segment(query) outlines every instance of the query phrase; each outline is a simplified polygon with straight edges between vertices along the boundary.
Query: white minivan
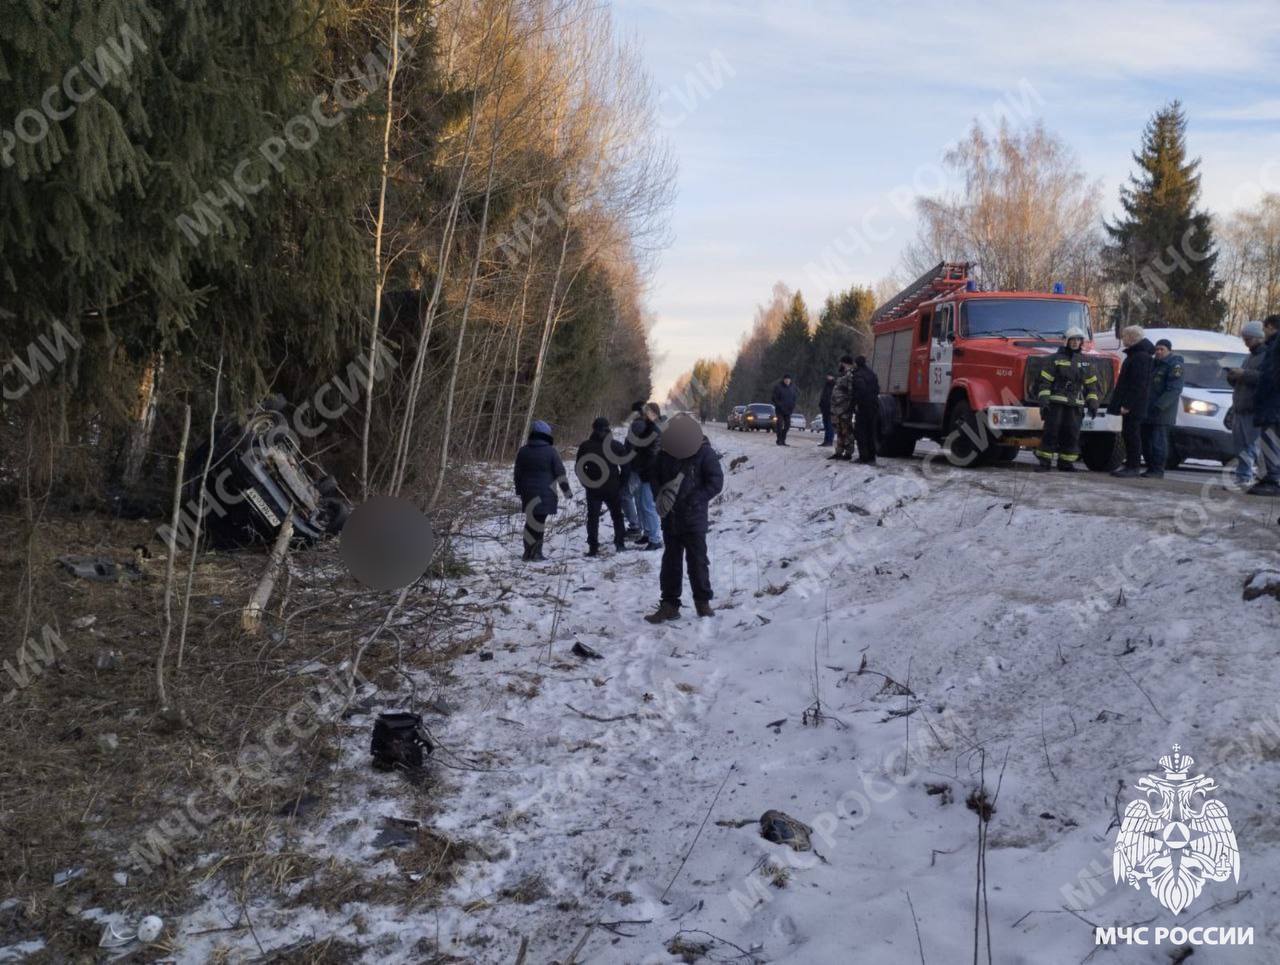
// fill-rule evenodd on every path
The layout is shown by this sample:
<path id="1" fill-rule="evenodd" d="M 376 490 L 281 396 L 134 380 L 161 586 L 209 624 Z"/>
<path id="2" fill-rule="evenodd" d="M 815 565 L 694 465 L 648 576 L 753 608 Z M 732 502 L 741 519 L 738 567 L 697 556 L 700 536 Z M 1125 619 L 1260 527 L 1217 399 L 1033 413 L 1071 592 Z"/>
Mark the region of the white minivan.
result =
<path id="1" fill-rule="evenodd" d="M 1166 466 L 1171 469 L 1188 459 L 1209 460 L 1226 464 L 1236 457 L 1231 434 L 1223 422 L 1232 404 L 1232 389 L 1225 377 L 1226 369 L 1241 367 L 1249 352 L 1242 339 L 1234 335 L 1202 330 L 1169 328 L 1147 328 L 1144 335 L 1153 343 L 1166 338 L 1173 344 L 1173 353 L 1182 357 L 1184 364 L 1184 386 L 1176 424 L 1170 436 L 1169 454 Z M 1118 339 L 1112 332 L 1095 337 L 1095 346 L 1099 350 L 1125 357 Z"/>

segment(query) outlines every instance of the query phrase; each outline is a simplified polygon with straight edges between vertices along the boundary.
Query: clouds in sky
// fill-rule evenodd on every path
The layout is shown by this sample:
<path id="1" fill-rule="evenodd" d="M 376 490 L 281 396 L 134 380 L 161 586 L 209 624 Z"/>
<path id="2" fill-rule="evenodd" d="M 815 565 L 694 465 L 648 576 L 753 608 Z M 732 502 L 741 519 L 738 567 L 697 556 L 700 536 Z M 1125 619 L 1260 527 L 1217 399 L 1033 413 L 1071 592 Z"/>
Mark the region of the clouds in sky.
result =
<path id="1" fill-rule="evenodd" d="M 700 354 L 731 357 L 755 309 L 778 279 L 802 289 L 812 306 L 828 294 L 806 269 L 851 234 L 874 211 L 874 243 L 855 246 L 840 260 L 851 269 L 843 284 L 870 283 L 895 269 L 915 226 L 903 192 L 936 183 L 937 161 L 977 117 L 995 120 L 1002 111 L 1018 120 L 1038 118 L 1071 145 L 1090 174 L 1103 180 L 1105 207 L 1113 208 L 1143 126 L 1154 109 L 1179 97 L 1189 113 L 1191 149 L 1201 157 L 1205 204 L 1221 212 L 1253 199 L 1263 185 L 1280 191 L 1280 17 L 1273 3 L 1254 0 L 1082 0 L 1078 2 L 830 2 L 746 2 L 742 0 L 616 0 L 619 29 L 638 38 L 661 97 L 661 110 L 681 169 L 672 247 L 664 254 L 653 288 L 654 342 L 663 359 L 656 378 L 659 393 Z"/>

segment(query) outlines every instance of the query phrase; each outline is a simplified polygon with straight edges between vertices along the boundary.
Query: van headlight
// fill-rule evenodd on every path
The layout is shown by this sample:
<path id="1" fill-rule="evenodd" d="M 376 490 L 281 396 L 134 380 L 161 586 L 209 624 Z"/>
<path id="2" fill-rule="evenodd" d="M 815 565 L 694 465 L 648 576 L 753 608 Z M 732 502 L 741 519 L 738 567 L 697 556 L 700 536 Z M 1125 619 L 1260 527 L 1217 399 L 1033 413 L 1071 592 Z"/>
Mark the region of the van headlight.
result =
<path id="1" fill-rule="evenodd" d="M 1185 397 L 1182 399 L 1184 412 L 1192 415 L 1203 416 L 1211 416 L 1216 414 L 1220 408 L 1217 404 L 1197 399 L 1190 399 Z"/>

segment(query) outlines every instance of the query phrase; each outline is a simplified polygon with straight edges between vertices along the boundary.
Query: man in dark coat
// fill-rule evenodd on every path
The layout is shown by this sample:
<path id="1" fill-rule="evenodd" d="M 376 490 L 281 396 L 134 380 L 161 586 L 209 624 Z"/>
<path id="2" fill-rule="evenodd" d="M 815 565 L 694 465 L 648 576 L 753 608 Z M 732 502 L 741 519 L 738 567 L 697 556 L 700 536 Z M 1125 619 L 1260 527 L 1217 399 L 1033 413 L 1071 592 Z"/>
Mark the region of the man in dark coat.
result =
<path id="1" fill-rule="evenodd" d="M 824 383 L 819 402 L 819 410 L 823 420 L 823 426 L 824 438 L 818 447 L 832 447 L 835 436 L 835 427 L 832 414 L 832 400 L 836 379 L 835 375 L 829 373 L 825 376 Z"/>
<path id="2" fill-rule="evenodd" d="M 1259 443 L 1262 460 L 1265 464 L 1265 477 L 1248 490 L 1250 495 L 1280 497 L 1280 314 L 1273 314 L 1264 319 L 1265 347 L 1260 367 L 1255 398 L 1255 422 L 1260 434 Z"/>
<path id="3" fill-rule="evenodd" d="M 532 423 L 528 441 L 517 453 L 514 466 L 514 485 L 525 515 L 523 559 L 527 561 L 544 561 L 543 544 L 547 518 L 558 511 L 557 486 L 567 500 L 572 495 L 564 465 L 555 447 L 551 428 L 545 421 L 537 420 Z"/>
<path id="4" fill-rule="evenodd" d="M 1060 471 L 1074 472 L 1080 455 L 1079 440 L 1085 408 L 1093 417 L 1099 412 L 1098 377 L 1091 364 L 1083 355 L 1083 344 L 1087 333 L 1080 327 L 1070 327 L 1065 334 L 1064 343 L 1041 370 L 1038 397 L 1043 425 L 1041 446 L 1034 452 L 1039 462 L 1038 471 L 1046 471 L 1052 468 L 1055 454 L 1058 460 L 1057 467 Z"/>
<path id="5" fill-rule="evenodd" d="M 1249 351 L 1241 367 L 1230 369 L 1226 374 L 1227 381 L 1232 385 L 1231 427 L 1237 462 L 1234 473 L 1235 481 L 1240 488 L 1247 488 L 1253 481 L 1256 463 L 1262 471 L 1262 463 L 1258 458 L 1260 434 L 1255 420 L 1257 388 L 1265 355 L 1266 329 L 1260 321 L 1250 320 L 1242 327 L 1240 335 Z"/>
<path id="6" fill-rule="evenodd" d="M 1122 416 L 1122 434 L 1125 450 L 1125 463 L 1111 472 L 1114 477 L 1137 477 L 1140 472 L 1142 457 L 1142 426 L 1148 408 L 1155 348 L 1139 326 L 1129 326 L 1121 333 L 1125 356 L 1109 406 L 1109 411 Z"/>
<path id="7" fill-rule="evenodd" d="M 647 550 L 656 551 L 664 548 L 660 522 L 650 485 L 653 467 L 661 447 L 662 431 L 659 424 L 660 408 L 656 403 L 648 402 L 641 406 L 637 418 L 633 420 L 626 441 L 632 456 L 630 464 L 630 482 L 643 533 L 637 541 Z"/>
<path id="8" fill-rule="evenodd" d="M 661 516 L 665 545 L 660 574 L 661 601 L 657 610 L 644 618 L 652 624 L 679 618 L 685 564 L 698 617 L 711 617 L 714 612 L 709 603 L 713 597 L 707 548 L 708 505 L 723 489 L 724 475 L 718 455 L 691 416 L 682 414 L 673 418 L 667 429 L 671 443 L 658 455 L 653 473 L 652 486 Z M 674 441 L 686 434 L 690 436 L 689 445 Z M 693 425 L 673 425 L 678 422 L 687 422 Z"/>
<path id="9" fill-rule="evenodd" d="M 853 427 L 854 403 L 852 383 L 853 357 L 845 354 L 840 360 L 838 377 L 835 382 L 832 394 L 831 407 L 836 429 L 835 450 L 828 460 L 851 460 L 854 446 Z"/>
<path id="10" fill-rule="evenodd" d="M 1163 478 L 1168 451 L 1169 430 L 1175 425 L 1184 383 L 1182 357 L 1173 353 L 1172 343 L 1167 339 L 1160 339 L 1156 344 L 1148 409 L 1142 427 L 1142 447 L 1147 469 L 1141 474 L 1143 478 Z"/>
<path id="11" fill-rule="evenodd" d="M 856 418 L 854 433 L 858 450 L 858 462 L 864 464 L 874 464 L 876 460 L 875 430 L 878 418 L 880 386 L 876 374 L 868 367 L 865 356 L 858 355 L 854 361 L 854 368 L 850 378 L 853 397 L 853 406 Z"/>
<path id="12" fill-rule="evenodd" d="M 776 428 L 776 445 L 787 446 L 786 438 L 790 427 L 791 416 L 794 412 L 798 396 L 798 391 L 793 383 L 790 375 L 785 375 L 774 386 L 771 399 L 777 419 Z"/>
<path id="13" fill-rule="evenodd" d="M 613 438 L 609 420 L 602 416 L 593 420 L 591 436 L 579 444 L 575 465 L 575 473 L 586 494 L 586 523 L 588 543 L 587 557 L 599 556 L 599 524 L 603 506 L 608 508 L 612 524 L 615 549 L 619 552 L 625 550 L 625 526 L 621 499 L 622 467 L 627 458 L 626 446 Z"/>

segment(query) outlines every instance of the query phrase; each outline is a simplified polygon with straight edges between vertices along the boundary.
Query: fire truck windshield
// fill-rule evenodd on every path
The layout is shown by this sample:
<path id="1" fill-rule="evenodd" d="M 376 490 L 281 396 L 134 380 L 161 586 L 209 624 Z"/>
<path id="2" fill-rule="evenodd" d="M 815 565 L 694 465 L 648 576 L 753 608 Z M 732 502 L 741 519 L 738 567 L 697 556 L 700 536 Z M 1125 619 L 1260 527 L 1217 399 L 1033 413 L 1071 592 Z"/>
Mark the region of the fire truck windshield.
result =
<path id="1" fill-rule="evenodd" d="M 962 302 L 961 331 L 964 336 L 972 338 L 1027 336 L 1039 338 L 1060 338 L 1071 326 L 1079 327 L 1091 333 L 1088 305 L 1080 302 L 1052 299 L 973 299 Z"/>

